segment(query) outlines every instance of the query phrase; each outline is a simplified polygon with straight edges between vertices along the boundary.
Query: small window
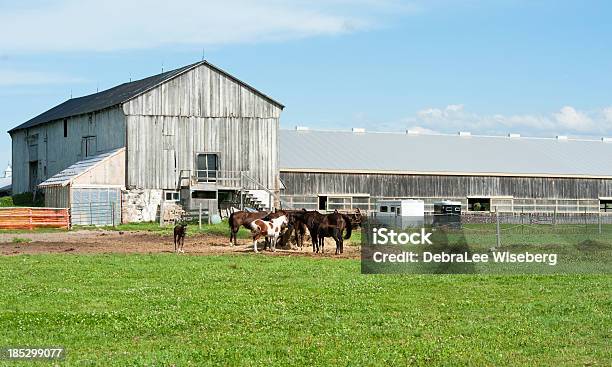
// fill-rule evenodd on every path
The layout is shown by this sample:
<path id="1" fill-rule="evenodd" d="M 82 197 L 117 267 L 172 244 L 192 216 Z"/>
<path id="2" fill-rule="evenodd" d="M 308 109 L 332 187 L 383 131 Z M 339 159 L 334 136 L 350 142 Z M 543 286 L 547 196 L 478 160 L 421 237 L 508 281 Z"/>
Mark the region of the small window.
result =
<path id="1" fill-rule="evenodd" d="M 178 192 L 168 191 L 166 192 L 165 193 L 165 201 L 172 201 L 177 202 L 175 201 L 180 201 L 180 193 Z"/>
<path id="2" fill-rule="evenodd" d="M 217 199 L 217 192 L 215 191 L 209 191 L 200 190 L 196 191 L 192 191 L 191 196 L 193 199 Z"/>
<path id="3" fill-rule="evenodd" d="M 612 212 L 612 199 L 608 200 L 600 200 L 600 211 L 603 212 Z"/>
<path id="4" fill-rule="evenodd" d="M 327 196 L 319 196 L 318 200 L 319 200 L 318 206 L 319 210 L 327 210 L 327 206 L 328 198 Z"/>
<path id="5" fill-rule="evenodd" d="M 489 198 L 468 198 L 468 210 L 471 211 L 490 211 L 490 207 L 491 199 Z"/>
<path id="6" fill-rule="evenodd" d="M 391 212 L 394 213 L 395 213 L 396 209 L 395 207 L 391 207 Z"/>
<path id="7" fill-rule="evenodd" d="M 388 207 L 386 206 L 381 206 L 380 208 L 380 212 L 384 213 L 388 212 Z"/>
<path id="8" fill-rule="evenodd" d="M 64 119 L 63 122 L 63 136 L 66 137 L 68 136 L 68 123 L 67 119 Z"/>
<path id="9" fill-rule="evenodd" d="M 396 210 L 396 214 L 399 215 L 401 215 L 401 209 L 399 206 Z"/>

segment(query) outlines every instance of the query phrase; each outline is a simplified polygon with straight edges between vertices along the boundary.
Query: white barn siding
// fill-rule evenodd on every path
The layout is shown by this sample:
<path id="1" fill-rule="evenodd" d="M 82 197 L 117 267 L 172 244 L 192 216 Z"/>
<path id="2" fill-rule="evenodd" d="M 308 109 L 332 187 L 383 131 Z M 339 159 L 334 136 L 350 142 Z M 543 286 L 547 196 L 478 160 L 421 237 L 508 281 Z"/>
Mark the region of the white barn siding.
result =
<path id="1" fill-rule="evenodd" d="M 206 65 L 200 65 L 191 70 L 127 102 L 122 106 L 127 117 L 127 187 L 142 189 L 177 189 L 179 170 L 195 170 L 195 154 L 199 152 L 214 152 L 219 154 L 219 169 L 226 171 L 248 171 L 251 176 L 270 189 L 278 190 L 278 132 L 281 107 L 230 77 Z"/>
<path id="2" fill-rule="evenodd" d="M 281 108 L 247 87 L 238 83 L 232 78 L 212 69 L 207 65 L 201 65 L 125 103 L 124 108 L 126 115 L 194 116 L 205 117 L 241 117 L 280 118 Z"/>
<path id="3" fill-rule="evenodd" d="M 199 152 L 213 152 L 219 154 L 219 169 L 225 171 L 248 171 L 250 175 L 267 187 L 276 189 L 278 166 L 277 136 L 279 119 L 178 117 L 172 116 L 127 116 L 128 138 L 127 150 L 128 162 L 128 187 L 151 189 L 177 189 L 179 170 L 195 170 L 195 154 Z"/>

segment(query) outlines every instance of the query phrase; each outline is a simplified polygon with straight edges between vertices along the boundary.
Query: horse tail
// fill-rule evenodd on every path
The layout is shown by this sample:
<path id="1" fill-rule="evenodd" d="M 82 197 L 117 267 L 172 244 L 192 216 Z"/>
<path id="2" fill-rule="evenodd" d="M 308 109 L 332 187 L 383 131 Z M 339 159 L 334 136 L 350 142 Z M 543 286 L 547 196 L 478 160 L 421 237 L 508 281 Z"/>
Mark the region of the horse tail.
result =
<path id="1" fill-rule="evenodd" d="M 228 220 L 228 222 L 230 229 L 233 229 L 234 217 L 236 213 L 237 212 L 232 212 L 229 217 Z"/>
<path id="2" fill-rule="evenodd" d="M 352 233 L 352 223 L 349 216 L 345 214 L 341 214 L 345 222 L 347 227 L 347 231 L 345 235 L 344 239 L 348 239 L 351 237 Z"/>

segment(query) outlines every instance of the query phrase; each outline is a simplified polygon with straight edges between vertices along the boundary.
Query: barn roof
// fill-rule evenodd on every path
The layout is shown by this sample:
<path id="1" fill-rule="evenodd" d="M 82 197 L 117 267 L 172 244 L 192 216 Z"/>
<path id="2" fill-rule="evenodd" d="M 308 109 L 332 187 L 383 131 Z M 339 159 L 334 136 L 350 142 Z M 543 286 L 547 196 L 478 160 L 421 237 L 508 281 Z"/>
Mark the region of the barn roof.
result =
<path id="1" fill-rule="evenodd" d="M 202 61 L 173 70 L 135 81 L 122 84 L 103 91 L 82 97 L 72 98 L 52 108 L 16 127 L 8 131 L 10 133 L 20 129 L 28 128 L 43 124 L 51 121 L 84 114 L 90 113 L 119 105 L 152 89 L 159 85 L 180 75 L 200 65 L 205 65 L 231 79 L 235 82 L 247 88 L 282 109 L 284 106 L 256 89 L 206 61 Z"/>
<path id="2" fill-rule="evenodd" d="M 126 149 L 122 147 L 116 149 L 107 151 L 74 163 L 65 169 L 54 175 L 38 185 L 39 187 L 52 186 L 65 186 L 72 183 L 73 180 L 97 166 L 109 158 Z"/>
<path id="3" fill-rule="evenodd" d="M 612 155 L 612 143 L 598 140 L 555 139 L 539 138 L 410 134 L 400 133 L 381 133 L 367 132 L 361 133 L 338 131 L 315 131 L 280 130 L 280 171 L 380 173 L 510 176 L 545 177 L 601 177 L 612 178 L 612 165 L 609 160 Z"/>

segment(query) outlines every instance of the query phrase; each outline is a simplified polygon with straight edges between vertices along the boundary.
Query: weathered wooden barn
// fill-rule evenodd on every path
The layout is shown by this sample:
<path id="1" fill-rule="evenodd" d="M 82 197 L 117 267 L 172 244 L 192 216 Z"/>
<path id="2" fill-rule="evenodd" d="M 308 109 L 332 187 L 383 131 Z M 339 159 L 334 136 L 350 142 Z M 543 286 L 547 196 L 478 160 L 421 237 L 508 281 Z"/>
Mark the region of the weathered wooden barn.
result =
<path id="1" fill-rule="evenodd" d="M 98 93 L 69 100 L 10 130 L 12 140 L 13 192 L 20 193 L 35 190 L 42 181 L 49 181 L 40 188 L 48 191 L 48 205 L 70 207 L 72 198 L 66 194 L 60 197 L 49 191 L 55 189 L 53 177 L 68 167 L 120 148 L 125 148 L 124 180 L 121 188 L 123 221 L 154 220 L 156 211 L 162 202 L 179 202 L 188 207 L 196 207 L 202 204 L 214 211 L 220 198 L 232 200 L 238 190 L 251 190 L 253 194 L 269 198 L 279 191 L 279 155 L 278 142 L 279 120 L 283 105 L 206 61 L 203 61 L 137 81 L 126 83 Z M 96 182 L 97 187 L 114 186 L 115 182 Z"/>
<path id="2" fill-rule="evenodd" d="M 612 212 L 612 142 L 606 139 L 596 140 L 578 140 L 559 137 L 550 139 L 521 137 L 513 134 L 505 137 L 472 136 L 466 133 L 455 135 L 428 135 L 413 133 L 377 133 L 360 131 L 312 131 L 305 128 L 280 131 L 281 151 L 280 177 L 284 188 L 281 198 L 285 206 L 324 210 L 343 209 L 373 209 L 377 199 L 412 198 L 423 199 L 429 212 L 433 211 L 433 202 L 445 199 L 460 201 L 465 211 L 536 212 Z"/>

